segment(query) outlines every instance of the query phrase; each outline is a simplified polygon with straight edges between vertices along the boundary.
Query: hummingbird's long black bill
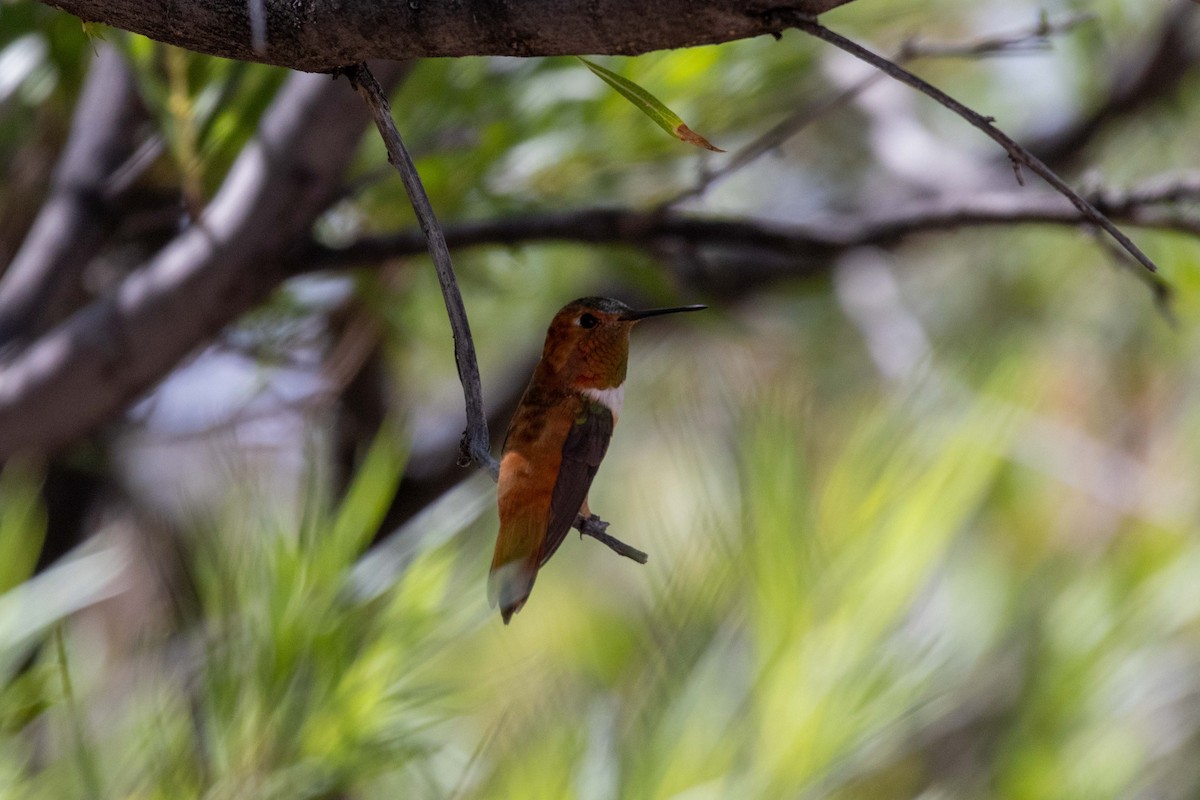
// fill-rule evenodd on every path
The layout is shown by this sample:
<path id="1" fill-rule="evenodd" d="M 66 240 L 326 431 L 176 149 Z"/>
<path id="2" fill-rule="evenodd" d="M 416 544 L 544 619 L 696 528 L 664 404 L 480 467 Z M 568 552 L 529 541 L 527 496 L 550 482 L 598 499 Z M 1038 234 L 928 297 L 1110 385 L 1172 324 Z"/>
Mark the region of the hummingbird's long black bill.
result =
<path id="1" fill-rule="evenodd" d="M 618 318 L 622 321 L 635 321 L 655 316 L 684 312 L 688 312 L 702 310 L 708 307 L 704 305 L 690 305 L 688 306 L 642 310 L 631 310 L 624 313 Z"/>

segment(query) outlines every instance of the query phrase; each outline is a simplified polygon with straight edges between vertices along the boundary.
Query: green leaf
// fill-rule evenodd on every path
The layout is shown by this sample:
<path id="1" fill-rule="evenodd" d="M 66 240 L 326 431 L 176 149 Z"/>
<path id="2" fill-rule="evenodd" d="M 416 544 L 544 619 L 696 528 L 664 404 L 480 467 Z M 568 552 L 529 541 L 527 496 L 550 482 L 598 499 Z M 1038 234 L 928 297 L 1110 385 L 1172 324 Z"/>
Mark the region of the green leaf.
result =
<path id="1" fill-rule="evenodd" d="M 0 473 L 0 595 L 16 587 L 30 577 L 42 548 L 46 529 L 46 513 L 39 491 L 44 475 L 40 467 L 13 458 Z"/>
<path id="2" fill-rule="evenodd" d="M 349 563 L 369 542 L 369 538 L 382 521 L 393 498 L 402 476 L 408 453 L 406 439 L 396 422 L 389 420 L 383 424 L 345 496 L 333 522 L 332 530 L 327 539 L 330 547 L 336 549 L 339 563 Z"/>
<path id="3" fill-rule="evenodd" d="M 82 30 L 89 40 L 105 40 L 104 31 L 104 26 L 95 22 L 85 20 L 81 20 Z"/>
<path id="4" fill-rule="evenodd" d="M 684 142 L 716 152 L 726 152 L 712 144 L 705 138 L 689 128 L 682 119 L 653 95 L 637 84 L 605 68 L 582 57 L 576 56 L 592 72 L 611 86 L 668 133 Z"/>

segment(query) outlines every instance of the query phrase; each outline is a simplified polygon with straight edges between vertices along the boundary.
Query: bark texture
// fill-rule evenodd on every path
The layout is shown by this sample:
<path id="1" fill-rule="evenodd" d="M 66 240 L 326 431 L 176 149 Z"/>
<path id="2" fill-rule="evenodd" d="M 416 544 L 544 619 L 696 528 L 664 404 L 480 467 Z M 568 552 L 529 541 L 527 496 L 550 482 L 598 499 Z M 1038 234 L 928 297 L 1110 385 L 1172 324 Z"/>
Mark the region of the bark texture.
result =
<path id="1" fill-rule="evenodd" d="M 403 60 L 424 57 L 485 55 L 530 56 L 581 54 L 633 55 L 656 50 L 726 42 L 780 31 L 781 27 L 773 12 L 779 10 L 818 14 L 851 0 L 186 0 L 43 0 L 88 22 L 99 22 L 202 53 L 242 60 L 258 61 L 306 71 L 324 72 L 372 58 Z M 252 9 L 265 21 L 264 46 L 255 49 L 251 26 Z"/>

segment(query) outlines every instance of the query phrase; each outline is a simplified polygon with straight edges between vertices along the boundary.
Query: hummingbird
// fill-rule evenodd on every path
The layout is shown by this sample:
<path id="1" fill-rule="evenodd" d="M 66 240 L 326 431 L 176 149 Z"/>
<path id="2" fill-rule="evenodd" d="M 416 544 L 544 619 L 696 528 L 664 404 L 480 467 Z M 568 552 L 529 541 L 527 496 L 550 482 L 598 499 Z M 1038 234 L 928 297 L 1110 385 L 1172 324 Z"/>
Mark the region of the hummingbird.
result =
<path id="1" fill-rule="evenodd" d="M 488 580 L 489 604 L 499 607 L 505 624 L 524 606 L 539 570 L 556 551 L 579 515 L 590 516 L 586 495 L 603 458 L 622 407 L 631 329 L 638 321 L 649 317 L 705 309 L 703 305 L 636 310 L 615 299 L 587 296 L 567 304 L 555 315 L 548 329 L 543 352 L 506 433 L 500 461 L 498 496 L 500 527 Z"/>

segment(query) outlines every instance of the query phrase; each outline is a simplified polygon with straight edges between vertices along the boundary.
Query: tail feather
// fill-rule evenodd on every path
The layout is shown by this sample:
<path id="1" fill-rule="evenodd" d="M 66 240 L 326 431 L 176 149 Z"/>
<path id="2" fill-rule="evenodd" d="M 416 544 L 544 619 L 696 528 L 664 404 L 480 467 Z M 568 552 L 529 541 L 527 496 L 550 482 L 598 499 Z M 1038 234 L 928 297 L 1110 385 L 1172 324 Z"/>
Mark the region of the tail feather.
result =
<path id="1" fill-rule="evenodd" d="M 536 577 L 537 569 L 534 560 L 530 558 L 522 560 L 493 565 L 488 577 L 488 590 L 489 602 L 492 607 L 499 605 L 503 621 L 507 625 L 512 616 L 522 608 L 530 594 Z"/>
<path id="2" fill-rule="evenodd" d="M 502 508 L 501 523 L 488 580 L 488 592 L 490 604 L 494 607 L 499 605 L 505 624 L 523 606 L 532 589 L 538 568 L 538 558 L 545 531 L 545 520 L 532 515 L 505 515 Z"/>

